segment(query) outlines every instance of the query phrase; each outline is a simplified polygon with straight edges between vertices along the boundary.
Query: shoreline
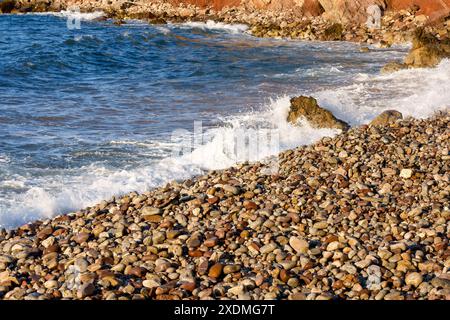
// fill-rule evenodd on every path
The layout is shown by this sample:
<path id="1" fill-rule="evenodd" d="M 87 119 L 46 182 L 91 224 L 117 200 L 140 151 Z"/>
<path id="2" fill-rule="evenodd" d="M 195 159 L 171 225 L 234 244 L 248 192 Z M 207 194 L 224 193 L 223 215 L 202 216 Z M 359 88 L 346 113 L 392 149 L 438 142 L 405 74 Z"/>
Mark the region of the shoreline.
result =
<path id="1" fill-rule="evenodd" d="M 283 299 L 296 300 L 369 299 L 382 300 L 435 299 L 450 300 L 449 207 L 450 113 L 446 111 L 424 120 L 410 118 L 379 127 L 366 125 L 355 127 L 332 138 L 326 137 L 315 143 L 279 153 L 280 171 L 278 175 L 263 175 L 264 164 L 260 162 L 239 164 L 223 170 L 213 171 L 142 193 L 133 192 L 78 211 L 31 223 L 6 231 L 0 229 L 0 299 Z M 284 20 L 263 24 L 257 19 L 249 25 L 253 35 L 313 40 L 342 40 L 387 46 L 413 39 L 412 30 L 419 26 L 414 15 L 409 24 L 400 26 L 401 31 L 384 29 L 372 32 L 347 25 L 341 29 L 320 17 L 280 27 Z M 168 22 L 167 13 L 131 12 L 108 12 L 108 16 L 120 23 L 129 16 L 158 24 Z M 197 16 L 186 15 L 177 22 L 210 20 L 229 23 L 247 23 L 239 11 L 224 15 L 208 14 Z M 440 39 L 440 27 L 428 26 L 426 30 Z"/>
<path id="2" fill-rule="evenodd" d="M 333 138 L 326 137 L 314 144 L 280 153 L 280 170 L 278 175 L 269 176 L 261 173 L 265 166 L 260 162 L 239 164 L 226 170 L 214 171 L 180 182 L 174 182 L 141 194 L 131 193 L 76 212 L 28 224 L 13 230 L 0 231 L 0 298 L 7 299 L 222 299 L 384 299 L 389 300 L 418 299 L 449 299 L 449 283 L 448 218 L 450 113 L 440 112 L 425 121 L 411 118 L 380 127 L 365 125 L 353 128 Z"/>
<path id="3" fill-rule="evenodd" d="M 71 0 L 43 2 L 32 0 L 28 2 L 20 0 L 6 0 L 15 3 L 15 7 L 10 7 L 8 11 L 12 13 L 41 12 L 57 12 L 76 8 L 79 12 L 91 13 L 99 10 L 105 12 L 105 18 L 115 19 L 115 24 L 123 24 L 128 19 L 137 19 L 153 24 L 214 21 L 230 24 L 244 24 L 248 26 L 251 34 L 257 37 L 282 38 L 302 40 L 321 41 L 345 41 L 358 42 L 365 45 L 370 44 L 376 44 L 382 47 L 388 47 L 394 44 L 403 44 L 412 40 L 414 30 L 421 27 L 438 38 L 447 37 L 450 29 L 450 20 L 442 14 L 443 18 L 433 20 L 414 7 L 398 10 L 385 10 L 382 15 L 380 28 L 369 29 L 361 19 L 361 16 L 365 18 L 366 12 L 356 11 L 360 21 L 353 21 L 350 16 L 344 21 L 336 21 L 328 12 L 312 15 L 310 13 L 300 14 L 294 12 L 293 8 L 286 10 L 263 10 L 251 9 L 242 5 L 227 7 L 215 10 L 210 7 L 200 7 L 182 2 L 177 6 L 168 3 L 156 1 L 143 1 L 130 4 L 126 7 L 121 1 L 113 1 L 108 4 L 95 4 L 90 1 Z"/>

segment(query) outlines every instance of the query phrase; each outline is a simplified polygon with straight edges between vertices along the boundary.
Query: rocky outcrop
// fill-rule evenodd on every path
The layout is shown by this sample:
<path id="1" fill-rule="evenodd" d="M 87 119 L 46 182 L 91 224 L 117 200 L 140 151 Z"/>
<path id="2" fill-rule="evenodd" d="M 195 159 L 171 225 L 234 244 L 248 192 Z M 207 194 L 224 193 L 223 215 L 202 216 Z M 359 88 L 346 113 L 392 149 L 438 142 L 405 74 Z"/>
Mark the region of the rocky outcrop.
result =
<path id="1" fill-rule="evenodd" d="M 343 121 L 338 119 L 329 111 L 319 106 L 316 99 L 311 97 L 301 96 L 299 97 L 295 97 L 291 99 L 291 104 L 290 109 L 287 120 L 292 124 L 296 124 L 298 120 L 303 118 L 307 120 L 311 125 L 316 128 L 328 128 L 344 130 L 348 130 L 350 126 Z"/>
<path id="2" fill-rule="evenodd" d="M 373 120 L 370 124 L 372 126 L 385 126 L 397 121 L 403 119 L 403 114 L 395 110 L 387 110 L 382 113 Z"/>
<path id="3" fill-rule="evenodd" d="M 325 29 L 324 33 L 323 40 L 330 41 L 337 41 L 342 40 L 344 28 L 343 28 L 342 24 L 338 23 L 336 23 Z"/>
<path id="4" fill-rule="evenodd" d="M 412 49 L 404 61 L 407 66 L 416 68 L 419 67 L 433 67 L 437 65 L 442 59 L 450 57 L 450 39 L 439 40 L 435 36 L 431 34 L 426 32 L 423 28 L 420 28 L 415 31 L 413 39 L 413 45 Z"/>
<path id="5" fill-rule="evenodd" d="M 15 8 L 15 1 L 11 0 L 5 0 L 1 2 L 0 3 L 0 13 L 11 13 Z"/>
<path id="6" fill-rule="evenodd" d="M 428 16 L 432 20 L 436 20 L 442 17 L 447 16 L 450 12 L 450 0 L 387 0 L 387 6 L 389 10 L 396 11 L 400 10 L 409 9 L 414 6 L 417 8 L 418 14 L 422 14 Z"/>
<path id="7" fill-rule="evenodd" d="M 389 73 L 408 68 L 415 68 L 434 67 L 440 63 L 443 58 L 450 58 L 450 38 L 439 39 L 434 35 L 425 31 L 423 28 L 419 28 L 414 32 L 412 40 L 413 46 L 403 63 L 392 62 L 383 67 L 381 71 L 383 73 Z"/>
<path id="8" fill-rule="evenodd" d="M 325 11 L 324 16 L 326 20 L 342 23 L 347 23 L 354 22 L 363 23 L 367 20 L 368 16 L 367 12 L 367 8 L 372 5 L 378 5 L 382 10 L 386 9 L 386 4 L 384 0 L 319 0 L 319 2 Z"/>

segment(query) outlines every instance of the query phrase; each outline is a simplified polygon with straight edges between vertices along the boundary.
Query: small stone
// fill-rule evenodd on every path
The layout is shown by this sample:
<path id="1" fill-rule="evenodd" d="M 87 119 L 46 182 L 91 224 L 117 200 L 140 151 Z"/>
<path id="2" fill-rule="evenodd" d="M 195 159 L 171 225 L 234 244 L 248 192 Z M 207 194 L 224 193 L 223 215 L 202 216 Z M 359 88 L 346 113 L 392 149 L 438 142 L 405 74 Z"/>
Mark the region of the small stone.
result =
<path id="1" fill-rule="evenodd" d="M 49 280 L 44 283 L 44 287 L 47 289 L 51 289 L 59 287 L 58 286 L 58 281 L 54 280 Z"/>
<path id="2" fill-rule="evenodd" d="M 240 189 L 237 187 L 229 185 L 224 185 L 223 188 L 223 190 L 234 195 L 238 195 L 240 193 Z"/>
<path id="3" fill-rule="evenodd" d="M 222 273 L 223 269 L 223 265 L 221 263 L 217 263 L 213 265 L 209 270 L 208 276 L 214 278 L 219 278 Z"/>
<path id="4" fill-rule="evenodd" d="M 204 245 L 209 248 L 211 248 L 216 246 L 218 242 L 218 238 L 216 237 L 212 237 L 210 238 L 205 241 L 204 240 Z"/>
<path id="5" fill-rule="evenodd" d="M 158 215 L 162 213 L 161 210 L 161 209 L 153 207 L 144 207 L 143 209 L 142 207 L 141 213 L 143 216 L 147 216 Z"/>
<path id="6" fill-rule="evenodd" d="M 298 238 L 293 236 L 293 237 L 290 238 L 289 243 L 292 248 L 298 253 L 305 253 L 308 251 L 309 247 L 309 243 L 303 239 Z"/>
<path id="7" fill-rule="evenodd" d="M 258 207 L 256 203 L 251 201 L 244 201 L 243 206 L 244 204 L 244 207 L 248 210 L 256 210 Z"/>
<path id="8" fill-rule="evenodd" d="M 208 269 L 208 260 L 207 262 L 206 260 L 202 262 L 198 265 L 197 272 L 200 275 L 205 275 L 207 273 Z"/>
<path id="9" fill-rule="evenodd" d="M 242 266 L 238 265 L 234 264 L 236 265 L 226 265 L 223 269 L 223 273 L 225 274 L 229 274 L 234 273 L 240 271 L 241 267 Z"/>
<path id="10" fill-rule="evenodd" d="M 328 227 L 328 223 L 325 221 L 321 221 L 316 223 L 313 225 L 313 228 L 320 230 L 325 229 Z"/>
<path id="11" fill-rule="evenodd" d="M 90 234 L 86 232 L 83 232 L 76 234 L 73 239 L 73 240 L 79 244 L 82 244 L 86 242 L 89 238 Z"/>
<path id="12" fill-rule="evenodd" d="M 405 283 L 412 286 L 417 287 L 423 282 L 423 278 L 421 274 L 416 272 L 411 272 L 413 273 L 408 273 L 405 278 Z"/>
<path id="13" fill-rule="evenodd" d="M 329 243 L 327 247 L 327 251 L 333 251 L 337 250 L 342 247 L 342 246 L 339 241 L 334 241 L 330 243 Z"/>
<path id="14" fill-rule="evenodd" d="M 88 297 L 93 295 L 95 291 L 95 288 L 93 284 L 91 283 L 86 283 L 88 284 L 84 284 L 78 289 L 77 293 L 77 297 L 80 299 L 84 299 L 82 298 Z"/>
<path id="15" fill-rule="evenodd" d="M 412 177 L 413 171 L 412 169 L 402 169 L 400 173 L 400 177 L 405 178 L 403 179 L 408 179 Z"/>
<path id="16" fill-rule="evenodd" d="M 272 242 L 268 244 L 261 247 L 260 249 L 260 253 L 265 254 L 269 253 L 273 251 L 277 248 L 277 245 L 274 243 Z"/>
<path id="17" fill-rule="evenodd" d="M 160 286 L 161 284 L 155 280 L 151 279 L 147 280 L 144 280 L 142 283 L 142 285 L 146 288 L 150 288 L 148 289 L 155 288 L 156 288 Z"/>
<path id="18" fill-rule="evenodd" d="M 192 292 L 196 287 L 196 283 L 194 282 L 186 282 L 180 285 L 181 290 L 182 289 Z"/>

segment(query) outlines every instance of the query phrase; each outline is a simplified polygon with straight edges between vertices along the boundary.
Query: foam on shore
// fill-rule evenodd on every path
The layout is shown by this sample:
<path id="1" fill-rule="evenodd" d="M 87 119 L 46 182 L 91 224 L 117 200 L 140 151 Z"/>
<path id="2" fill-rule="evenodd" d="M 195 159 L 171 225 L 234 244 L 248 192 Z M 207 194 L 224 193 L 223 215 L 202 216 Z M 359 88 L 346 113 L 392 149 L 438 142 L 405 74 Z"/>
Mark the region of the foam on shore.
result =
<path id="1" fill-rule="evenodd" d="M 314 129 L 305 123 L 301 126 L 295 127 L 288 123 L 286 119 L 290 104 L 290 97 L 282 96 L 275 99 L 268 99 L 265 108 L 230 116 L 221 120 L 221 125 L 207 130 L 205 134 L 206 142 L 191 152 L 175 157 L 168 157 L 166 150 L 183 147 L 186 141 L 168 142 L 162 145 L 161 141 L 110 141 L 116 144 L 131 144 L 140 143 L 144 149 L 148 145 L 149 152 L 162 151 L 163 159 L 150 159 L 142 166 L 119 169 L 106 167 L 101 163 L 95 163 L 81 168 L 60 170 L 52 169 L 50 173 L 43 169 L 33 177 L 8 174 L 7 155 L 0 156 L 0 169 L 6 172 L 6 179 L 1 184 L 8 184 L 8 188 L 22 188 L 27 187 L 25 191 L 7 199 L 8 205 L 0 209 L 0 226 L 10 228 L 37 219 L 47 218 L 95 204 L 114 195 L 119 195 L 132 191 L 144 191 L 161 185 L 175 179 L 186 179 L 210 169 L 223 169 L 245 160 L 257 161 L 285 150 L 312 143 L 323 137 L 336 135 L 338 130 Z M 313 92 L 304 92 L 300 89 L 298 94 L 307 94 L 316 97 L 322 106 L 332 111 L 338 117 L 348 122 L 353 126 L 367 123 L 383 111 L 389 109 L 395 109 L 407 116 L 423 118 L 450 107 L 450 91 L 447 86 L 450 81 L 450 60 L 445 60 L 434 69 L 403 70 L 389 75 L 355 75 L 354 83 L 349 86 Z M 236 155 L 234 151 L 239 137 L 250 128 L 254 128 L 259 140 L 268 132 L 262 129 L 276 130 L 279 135 L 279 144 L 252 155 Z M 186 134 L 185 139 L 192 140 L 191 132 Z"/>

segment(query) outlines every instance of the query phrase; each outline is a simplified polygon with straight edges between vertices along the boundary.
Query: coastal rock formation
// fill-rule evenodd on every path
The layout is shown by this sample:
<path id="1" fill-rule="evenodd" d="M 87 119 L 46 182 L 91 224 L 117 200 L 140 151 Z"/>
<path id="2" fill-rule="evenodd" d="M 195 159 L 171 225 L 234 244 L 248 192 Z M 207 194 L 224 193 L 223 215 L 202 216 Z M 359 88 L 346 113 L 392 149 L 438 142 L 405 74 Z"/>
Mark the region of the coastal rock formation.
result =
<path id="1" fill-rule="evenodd" d="M 344 130 L 348 130 L 350 126 L 343 121 L 338 119 L 329 111 L 320 107 L 317 102 L 317 100 L 311 97 L 299 96 L 301 97 L 295 97 L 291 99 L 291 104 L 290 109 L 287 120 L 292 124 L 296 124 L 299 119 L 303 118 L 307 120 L 313 127 L 320 128 L 330 128 Z"/>
<path id="2" fill-rule="evenodd" d="M 413 39 L 413 45 L 412 49 L 404 61 L 407 66 L 414 67 L 433 67 L 437 65 L 442 59 L 450 57 L 450 39 L 439 40 L 431 34 L 426 32 L 423 28 L 420 28 L 415 31 Z"/>
<path id="3" fill-rule="evenodd" d="M 372 5 L 378 5 L 382 10 L 386 10 L 386 5 L 384 0 L 319 0 L 319 2 L 325 11 L 323 15 L 325 19 L 330 21 L 342 23 L 346 24 L 351 22 L 364 23 L 368 19 L 367 8 Z"/>
<path id="4" fill-rule="evenodd" d="M 342 24 L 338 23 L 336 23 L 325 29 L 324 33 L 323 40 L 330 41 L 338 41 L 342 40 L 344 30 Z"/>
<path id="5" fill-rule="evenodd" d="M 412 39 L 413 46 L 403 63 L 391 62 L 382 68 L 381 73 L 388 73 L 409 68 L 415 68 L 434 67 L 440 63 L 443 58 L 450 58 L 450 38 L 439 39 L 434 35 L 428 32 L 423 28 L 417 28 L 414 33 Z"/>
<path id="6" fill-rule="evenodd" d="M 375 126 L 385 126 L 398 120 L 404 119 L 403 118 L 403 114 L 395 110 L 388 110 L 383 112 L 373 120 L 370 124 L 370 125 Z"/>
<path id="7" fill-rule="evenodd" d="M 417 7 L 418 14 L 422 14 L 428 16 L 432 20 L 436 20 L 443 17 L 447 16 L 450 12 L 450 0 L 386 0 L 388 9 L 393 11 L 397 11 L 412 8 L 413 6 Z"/>
<path id="8" fill-rule="evenodd" d="M 52 10 L 60 10 L 73 6 L 77 6 L 84 10 L 133 10 L 140 7 L 139 11 L 145 11 L 154 6 L 165 8 L 171 6 L 178 9 L 177 15 L 186 18 L 191 18 L 200 11 L 206 13 L 209 9 L 216 13 L 236 10 L 251 13 L 263 14 L 267 19 L 275 15 L 279 15 L 295 19 L 300 19 L 304 17 L 316 17 L 321 15 L 328 22 L 337 22 L 345 24 L 363 23 L 368 19 L 367 8 L 372 5 L 377 5 L 384 11 L 397 12 L 413 8 L 426 19 L 436 20 L 446 16 L 450 13 L 450 0 L 171 0 L 167 1 L 157 0 L 139 0 L 131 2 L 123 0 L 114 0 L 105 2 L 85 0 L 16 0 L 20 8 L 29 10 L 45 7 Z"/>
<path id="9" fill-rule="evenodd" d="M 15 8 L 15 1 L 11 0 L 5 0 L 1 2 L 0 3 L 0 13 L 11 13 Z"/>
<path id="10" fill-rule="evenodd" d="M 170 183 L 163 187 L 140 194 L 134 192 L 108 200 L 76 212 L 28 224 L 13 230 L 0 230 L 0 299 L 107 299 L 112 300 L 153 299 L 157 300 L 202 299 L 298 299 L 449 300 L 449 238 L 450 232 L 448 203 L 450 186 L 450 113 L 441 113 L 428 120 L 411 119 L 394 122 L 384 126 L 365 126 L 354 128 L 333 138 L 326 137 L 312 145 L 285 151 L 279 155 L 279 170 L 275 176 L 264 173 L 267 168 L 264 163 L 244 163 L 228 169 L 210 172 L 188 180 Z"/>

